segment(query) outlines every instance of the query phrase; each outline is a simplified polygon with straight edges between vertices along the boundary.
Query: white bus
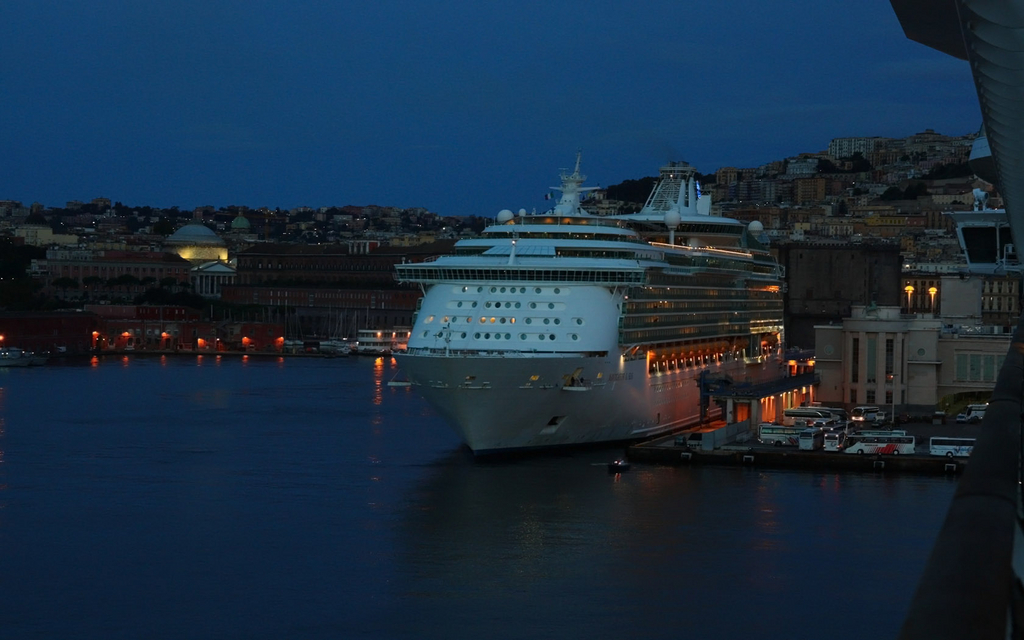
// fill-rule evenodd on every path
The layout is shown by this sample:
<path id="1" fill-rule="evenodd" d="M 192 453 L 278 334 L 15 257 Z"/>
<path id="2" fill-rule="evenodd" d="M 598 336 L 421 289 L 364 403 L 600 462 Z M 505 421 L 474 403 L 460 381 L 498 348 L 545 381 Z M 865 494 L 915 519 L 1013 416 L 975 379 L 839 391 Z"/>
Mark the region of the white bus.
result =
<path id="1" fill-rule="evenodd" d="M 800 450 L 811 451 L 817 450 L 823 448 L 824 436 L 824 432 L 823 428 L 814 427 L 807 428 L 800 432 L 798 439 Z"/>
<path id="2" fill-rule="evenodd" d="M 884 420 L 885 416 L 884 412 L 878 406 L 858 406 L 853 409 L 850 416 L 852 421 L 859 422 L 874 422 Z"/>
<path id="3" fill-rule="evenodd" d="M 904 436 L 908 434 L 905 430 L 889 430 L 867 429 L 859 430 L 850 435 L 867 436 Z"/>
<path id="4" fill-rule="evenodd" d="M 842 430 L 834 430 L 824 434 L 823 445 L 823 450 L 835 452 L 843 449 L 845 445 L 847 437 L 846 432 Z"/>
<path id="5" fill-rule="evenodd" d="M 964 418 L 967 423 L 972 424 L 980 423 L 983 418 L 989 404 L 985 403 L 983 404 L 971 404 L 967 406 L 964 412 Z"/>
<path id="6" fill-rule="evenodd" d="M 781 446 L 785 445 L 794 446 L 799 446 L 799 437 L 801 433 L 806 427 L 800 426 L 788 426 L 765 423 L 759 426 L 758 435 L 759 442 L 776 446 Z"/>
<path id="7" fill-rule="evenodd" d="M 915 437 L 906 435 L 876 435 L 866 436 L 861 433 L 857 433 L 847 438 L 845 453 L 856 454 L 863 454 L 867 453 L 883 455 L 887 454 L 896 455 L 909 455 L 915 453 Z"/>
<path id="8" fill-rule="evenodd" d="M 975 438 L 937 437 L 932 437 L 929 441 L 929 451 L 931 455 L 945 456 L 950 458 L 957 457 L 967 457 L 971 454 L 975 442 Z"/>
<path id="9" fill-rule="evenodd" d="M 836 421 L 837 417 L 831 412 L 824 408 L 800 407 L 785 409 L 783 413 L 783 424 L 787 426 L 797 426 L 806 427 L 818 425 L 819 426 Z"/>

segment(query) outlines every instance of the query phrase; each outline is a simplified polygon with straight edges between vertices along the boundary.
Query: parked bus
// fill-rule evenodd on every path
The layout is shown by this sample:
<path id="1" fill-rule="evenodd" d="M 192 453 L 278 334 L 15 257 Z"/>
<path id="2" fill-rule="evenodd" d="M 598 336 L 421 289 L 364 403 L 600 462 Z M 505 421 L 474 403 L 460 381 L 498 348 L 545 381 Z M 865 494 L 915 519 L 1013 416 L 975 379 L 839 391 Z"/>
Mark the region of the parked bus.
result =
<path id="1" fill-rule="evenodd" d="M 985 414 L 988 404 L 972 404 L 967 406 L 964 412 L 957 416 L 957 423 L 964 422 L 974 424 L 981 422 Z"/>
<path id="2" fill-rule="evenodd" d="M 842 430 L 833 430 L 824 434 L 823 443 L 823 450 L 834 452 L 841 451 L 844 447 L 846 442 L 847 436 L 846 432 Z"/>
<path id="3" fill-rule="evenodd" d="M 869 429 L 859 430 L 849 435 L 868 436 L 888 436 L 892 435 L 899 436 L 904 436 L 908 433 L 904 430 L 891 430 Z"/>
<path id="4" fill-rule="evenodd" d="M 907 455 L 915 453 L 915 437 L 906 435 L 878 435 L 866 436 L 859 433 L 848 437 L 845 449 L 845 453 L 863 454 L 867 453 L 876 454 Z"/>
<path id="5" fill-rule="evenodd" d="M 853 409 L 851 413 L 851 420 L 857 422 L 875 422 L 884 420 L 885 416 L 884 412 L 878 406 L 858 406 Z"/>
<path id="6" fill-rule="evenodd" d="M 799 426 L 788 426 L 765 423 L 759 426 L 758 435 L 759 442 L 776 446 L 790 445 L 791 446 L 798 446 L 800 433 L 807 427 Z"/>
<path id="7" fill-rule="evenodd" d="M 968 457 L 972 451 L 975 442 L 975 438 L 935 437 L 929 439 L 929 451 L 931 455 L 943 455 L 950 458 L 957 457 Z"/>
<path id="8" fill-rule="evenodd" d="M 840 421 L 844 421 L 848 420 L 848 415 L 845 409 L 834 407 L 822 406 L 818 405 L 814 405 L 810 408 L 821 409 L 829 412 L 834 415 L 836 419 Z"/>
<path id="9" fill-rule="evenodd" d="M 802 430 L 798 437 L 799 446 L 799 450 L 812 451 L 823 448 L 824 436 L 824 432 L 822 428 L 816 427 L 812 427 Z"/>
<path id="10" fill-rule="evenodd" d="M 836 417 L 833 413 L 826 409 L 822 408 L 798 407 L 795 408 L 785 409 L 783 413 L 783 423 L 787 426 L 799 426 L 804 427 L 816 425 L 821 426 L 835 421 Z"/>

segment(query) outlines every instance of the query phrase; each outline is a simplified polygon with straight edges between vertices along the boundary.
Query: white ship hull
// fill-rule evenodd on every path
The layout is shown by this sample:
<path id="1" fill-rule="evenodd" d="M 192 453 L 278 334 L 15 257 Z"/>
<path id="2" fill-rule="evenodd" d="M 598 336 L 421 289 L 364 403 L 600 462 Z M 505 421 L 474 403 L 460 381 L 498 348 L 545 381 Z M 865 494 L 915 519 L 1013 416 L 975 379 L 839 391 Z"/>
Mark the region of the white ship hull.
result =
<path id="1" fill-rule="evenodd" d="M 421 284 L 424 292 L 409 339 L 408 352 L 396 357 L 410 384 L 442 414 L 476 454 L 641 439 L 700 422 L 701 418 L 700 375 L 740 382 L 763 382 L 778 377 L 782 337 L 781 269 L 741 222 L 708 215 L 709 200 L 699 197 L 695 170 L 682 162 L 661 167 L 661 180 L 640 213 L 601 217 L 591 216 L 579 207 L 583 177 L 577 170 L 563 177 L 562 200 L 550 213 L 528 215 L 502 211 L 480 237 L 460 240 L 453 254 L 395 266 L 399 281 Z M 721 413 L 717 405 L 710 405 L 711 418 Z"/>
<path id="2" fill-rule="evenodd" d="M 402 370 L 417 391 L 436 408 L 476 454 L 634 440 L 653 436 L 700 422 L 700 394 L 698 379 L 701 369 L 693 367 L 660 374 L 649 374 L 646 360 L 623 361 L 618 357 L 525 357 L 521 356 L 443 357 L 406 354 L 396 356 Z M 778 375 L 778 361 L 749 366 L 742 359 L 706 366 L 709 375 L 751 376 L 755 380 Z M 584 383 L 571 384 L 571 375 L 579 370 Z M 718 406 L 711 404 L 711 418 L 719 414 Z"/>

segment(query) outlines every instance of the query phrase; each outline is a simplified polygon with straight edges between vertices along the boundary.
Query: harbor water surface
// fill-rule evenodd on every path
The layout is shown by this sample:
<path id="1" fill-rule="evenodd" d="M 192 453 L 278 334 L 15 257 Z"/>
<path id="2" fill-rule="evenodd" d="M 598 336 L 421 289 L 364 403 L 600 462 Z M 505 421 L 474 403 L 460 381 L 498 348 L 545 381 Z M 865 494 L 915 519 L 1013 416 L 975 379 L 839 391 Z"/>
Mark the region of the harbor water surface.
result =
<path id="1" fill-rule="evenodd" d="M 627 474 L 609 475 L 605 464 L 622 453 L 622 447 L 493 461 L 475 461 L 437 414 L 408 387 L 387 386 L 396 371 L 391 359 L 206 356 L 112 357 L 0 371 L 0 638 L 31 638 L 833 638 L 895 637 L 955 488 L 955 479 L 937 477 L 775 471 L 746 468 L 634 466 Z"/>

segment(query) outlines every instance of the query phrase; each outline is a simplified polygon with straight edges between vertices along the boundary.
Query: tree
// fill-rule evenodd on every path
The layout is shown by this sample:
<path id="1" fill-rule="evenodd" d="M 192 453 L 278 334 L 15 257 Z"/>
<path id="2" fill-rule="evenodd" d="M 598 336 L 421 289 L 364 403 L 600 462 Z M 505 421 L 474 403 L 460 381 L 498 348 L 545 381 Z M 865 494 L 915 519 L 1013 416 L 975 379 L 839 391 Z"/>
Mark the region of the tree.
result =
<path id="1" fill-rule="evenodd" d="M 911 200 L 923 196 L 930 195 L 927 186 L 924 182 L 917 182 L 911 184 L 904 190 L 903 199 Z"/>
<path id="2" fill-rule="evenodd" d="M 646 177 L 634 180 L 626 180 L 618 184 L 608 186 L 606 190 L 606 195 L 608 199 L 641 204 L 645 203 L 653 188 L 658 179 L 655 177 Z"/>
<path id="3" fill-rule="evenodd" d="M 866 172 L 870 172 L 873 168 L 869 161 L 863 157 L 862 152 L 856 152 L 850 157 L 852 171 L 856 173 Z"/>
<path id="4" fill-rule="evenodd" d="M 836 173 L 840 171 L 833 162 L 826 158 L 819 158 L 817 165 L 817 173 Z"/>
<path id="5" fill-rule="evenodd" d="M 66 298 L 68 289 L 79 289 L 79 283 L 77 279 L 64 276 L 54 279 L 51 284 L 63 292 L 63 297 Z"/>
<path id="6" fill-rule="evenodd" d="M 175 230 L 175 225 L 166 217 L 162 217 L 153 225 L 152 230 L 153 234 L 165 236 L 171 235 Z"/>
<path id="7" fill-rule="evenodd" d="M 903 199 L 903 191 L 898 187 L 894 186 L 889 188 L 881 194 L 880 199 L 889 201 L 890 200 L 898 200 Z"/>

